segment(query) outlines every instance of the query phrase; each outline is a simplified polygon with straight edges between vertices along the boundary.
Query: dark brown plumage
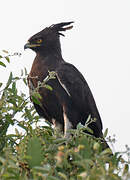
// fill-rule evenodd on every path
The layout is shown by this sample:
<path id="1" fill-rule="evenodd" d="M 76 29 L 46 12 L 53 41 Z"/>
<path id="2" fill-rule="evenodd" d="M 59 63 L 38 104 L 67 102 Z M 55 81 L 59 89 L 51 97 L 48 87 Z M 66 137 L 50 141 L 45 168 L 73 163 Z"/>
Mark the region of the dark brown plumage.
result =
<path id="1" fill-rule="evenodd" d="M 30 38 L 24 49 L 29 48 L 36 52 L 36 56 L 33 63 L 29 76 L 29 88 L 32 89 L 37 87 L 39 81 L 43 81 L 46 77 L 48 75 L 48 71 L 56 71 L 56 79 L 52 79 L 47 82 L 53 89 L 52 91 L 45 88 L 40 88 L 39 92 L 42 98 L 40 101 L 42 105 L 34 104 L 36 110 L 39 114 L 41 116 L 47 120 L 51 122 L 56 126 L 60 126 L 64 132 L 65 136 L 67 136 L 67 130 L 71 128 L 75 128 L 80 121 L 84 125 L 89 115 L 93 118 L 96 118 L 96 122 L 92 122 L 89 126 L 93 131 L 95 137 L 102 137 L 102 124 L 100 116 L 98 111 L 92 94 L 90 90 L 86 81 L 83 76 L 73 65 L 68 63 L 62 58 L 60 41 L 59 39 L 60 35 L 64 35 L 61 32 L 71 29 L 74 26 L 68 26 L 73 22 L 67 22 L 63 23 L 56 24 L 44 29 Z"/>

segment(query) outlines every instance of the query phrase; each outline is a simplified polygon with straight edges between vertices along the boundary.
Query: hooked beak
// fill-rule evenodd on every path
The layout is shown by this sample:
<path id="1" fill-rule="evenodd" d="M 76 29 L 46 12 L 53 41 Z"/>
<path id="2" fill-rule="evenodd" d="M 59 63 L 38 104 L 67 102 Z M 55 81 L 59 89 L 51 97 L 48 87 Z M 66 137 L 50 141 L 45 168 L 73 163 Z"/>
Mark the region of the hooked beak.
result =
<path id="1" fill-rule="evenodd" d="M 29 41 L 28 43 L 24 45 L 24 50 L 28 48 L 32 48 L 42 46 L 39 44 L 31 44 Z"/>
<path id="2" fill-rule="evenodd" d="M 24 45 L 24 50 L 28 48 L 30 48 L 30 43 L 28 43 Z"/>

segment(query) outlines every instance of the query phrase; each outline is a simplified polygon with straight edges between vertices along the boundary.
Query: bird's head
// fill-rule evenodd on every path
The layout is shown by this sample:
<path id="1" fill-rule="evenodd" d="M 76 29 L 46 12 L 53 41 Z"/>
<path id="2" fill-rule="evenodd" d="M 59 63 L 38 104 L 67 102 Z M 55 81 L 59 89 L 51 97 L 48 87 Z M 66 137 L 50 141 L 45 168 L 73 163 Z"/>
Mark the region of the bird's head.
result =
<path id="1" fill-rule="evenodd" d="M 70 25 L 70 24 L 74 22 L 65 22 L 61 23 L 52 25 L 51 26 L 46 28 L 34 35 L 28 40 L 27 44 L 25 44 L 24 49 L 25 49 L 29 48 L 36 52 L 40 51 L 43 50 L 41 51 L 47 50 L 45 51 L 50 50 L 52 49 L 53 50 L 57 48 L 60 48 L 59 36 L 61 35 L 63 36 L 65 35 L 60 32 L 65 31 L 70 29 L 74 26 Z"/>

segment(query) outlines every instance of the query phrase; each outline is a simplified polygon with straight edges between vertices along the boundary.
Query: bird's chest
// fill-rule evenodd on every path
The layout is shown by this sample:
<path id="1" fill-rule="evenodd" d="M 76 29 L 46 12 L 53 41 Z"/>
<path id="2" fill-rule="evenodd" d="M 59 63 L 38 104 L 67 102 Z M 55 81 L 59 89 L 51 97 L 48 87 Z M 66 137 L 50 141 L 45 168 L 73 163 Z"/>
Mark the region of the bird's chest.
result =
<path id="1" fill-rule="evenodd" d="M 45 84 L 50 86 L 44 86 L 44 85 L 44 81 L 48 76 L 49 75 L 48 70 L 52 71 L 54 69 L 51 69 L 51 70 L 45 67 L 44 68 L 42 67 L 36 66 L 32 66 L 32 68 L 28 77 L 28 84 L 31 97 L 35 91 L 38 91 L 41 96 L 41 97 L 39 100 L 41 104 L 42 108 L 42 116 L 47 119 L 51 122 L 52 122 L 52 119 L 59 119 L 59 116 L 61 120 L 63 117 L 62 106 L 60 102 L 59 101 L 58 94 L 56 90 L 56 89 L 58 86 L 57 79 L 48 79 L 48 80 Z M 39 83 L 42 84 L 43 82 L 43 84 L 43 85 L 39 87 Z M 37 108 L 39 109 L 38 105 Z"/>
<path id="2" fill-rule="evenodd" d="M 41 83 L 45 80 L 49 73 L 47 72 L 51 71 L 55 71 L 55 68 L 52 67 L 47 65 L 44 61 L 40 61 L 34 60 L 31 70 L 28 77 L 28 83 L 32 88 L 32 84 L 34 88 L 37 88 L 38 86 L 39 81 Z"/>
<path id="3" fill-rule="evenodd" d="M 35 91 L 39 92 L 42 98 L 40 101 L 42 101 L 42 104 L 45 104 L 46 107 L 51 106 L 52 109 L 54 102 L 58 102 L 56 92 L 55 90 L 57 86 L 57 80 L 55 79 L 49 79 L 49 72 L 47 71 L 55 71 L 55 68 L 50 66 L 48 67 L 44 62 L 40 62 L 34 61 L 33 65 L 32 66 L 31 70 L 28 77 L 28 83 L 30 94 L 31 96 Z M 46 82 L 45 80 L 48 78 L 48 79 Z"/>

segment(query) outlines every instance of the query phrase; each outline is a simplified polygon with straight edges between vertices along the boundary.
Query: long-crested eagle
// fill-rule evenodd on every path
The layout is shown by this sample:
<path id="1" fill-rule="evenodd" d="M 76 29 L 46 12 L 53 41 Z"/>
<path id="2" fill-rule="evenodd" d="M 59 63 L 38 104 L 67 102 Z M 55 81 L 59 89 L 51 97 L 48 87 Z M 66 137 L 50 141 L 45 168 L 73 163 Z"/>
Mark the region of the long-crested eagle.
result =
<path id="1" fill-rule="evenodd" d="M 23 48 L 29 48 L 36 52 L 36 56 L 33 63 L 28 79 L 29 89 L 33 90 L 38 87 L 38 82 L 42 82 L 47 76 L 49 71 L 53 71 L 57 74 L 55 79 L 51 79 L 46 83 L 54 89 L 51 91 L 44 87 L 39 87 L 39 93 L 41 97 L 39 100 L 40 101 L 40 105 L 34 102 L 33 103 L 35 108 L 39 115 L 55 125 L 56 127 L 60 127 L 63 131 L 65 136 L 67 136 L 67 131 L 70 129 L 75 128 L 79 122 L 84 125 L 89 115 L 91 115 L 91 118 L 95 118 L 97 120 L 88 125 L 93 131 L 93 135 L 96 137 L 102 137 L 102 122 L 94 99 L 90 89 L 85 79 L 75 66 L 65 61 L 62 56 L 61 49 L 60 40 L 60 36 L 63 35 L 62 32 L 70 29 L 74 26 L 69 25 L 74 22 L 62 22 L 64 23 L 55 24 L 48 27 L 39 32 L 31 37 L 28 42 Z"/>

